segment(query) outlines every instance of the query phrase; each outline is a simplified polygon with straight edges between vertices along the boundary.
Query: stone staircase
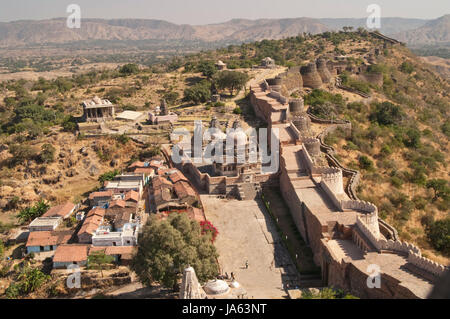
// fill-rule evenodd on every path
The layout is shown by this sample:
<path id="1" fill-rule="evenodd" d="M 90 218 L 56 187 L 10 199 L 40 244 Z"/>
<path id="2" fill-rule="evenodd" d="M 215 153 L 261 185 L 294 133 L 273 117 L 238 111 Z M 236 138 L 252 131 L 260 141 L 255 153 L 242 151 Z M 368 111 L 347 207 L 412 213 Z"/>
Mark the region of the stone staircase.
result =
<path id="1" fill-rule="evenodd" d="M 320 274 L 300 274 L 299 287 L 300 288 L 318 288 L 323 287 L 323 284 L 322 279 Z"/>
<path id="2" fill-rule="evenodd" d="M 240 200 L 252 200 L 256 198 L 257 198 L 258 193 L 261 189 L 260 185 L 255 183 L 243 183 L 238 185 L 238 189 L 239 195 Z"/>

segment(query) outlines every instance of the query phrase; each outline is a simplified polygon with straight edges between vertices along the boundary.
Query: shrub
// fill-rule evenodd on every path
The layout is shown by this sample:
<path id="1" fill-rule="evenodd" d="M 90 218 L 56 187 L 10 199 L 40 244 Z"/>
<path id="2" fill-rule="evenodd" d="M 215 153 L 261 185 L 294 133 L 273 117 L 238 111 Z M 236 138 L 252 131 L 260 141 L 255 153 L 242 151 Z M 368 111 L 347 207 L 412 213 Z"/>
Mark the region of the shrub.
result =
<path id="1" fill-rule="evenodd" d="M 237 107 L 233 109 L 233 113 L 236 114 L 242 114 L 242 111 L 240 107 Z"/>
<path id="2" fill-rule="evenodd" d="M 388 125 L 399 124 L 403 117 L 403 113 L 400 107 L 389 102 L 385 102 L 376 105 L 375 113 L 374 111 L 369 118 L 377 122 L 381 125 Z"/>
<path id="3" fill-rule="evenodd" d="M 139 67 L 135 64 L 131 63 L 123 65 L 119 70 L 119 73 L 126 76 L 127 75 L 129 75 L 139 73 Z"/>
<path id="4" fill-rule="evenodd" d="M 41 200 L 33 206 L 22 209 L 17 216 L 21 222 L 22 220 L 23 224 L 24 222 L 28 222 L 34 219 L 43 215 L 50 207 L 48 203 L 43 200 Z"/>
<path id="5" fill-rule="evenodd" d="M 204 103 L 211 99 L 211 83 L 207 81 L 201 81 L 193 86 L 184 90 L 184 100 L 186 101 L 190 101 L 196 103 Z"/>
<path id="6" fill-rule="evenodd" d="M 372 160 L 370 160 L 367 156 L 363 155 L 358 157 L 360 158 L 358 159 L 360 168 L 366 170 L 371 170 L 374 168 L 374 164 Z"/>
<path id="7" fill-rule="evenodd" d="M 402 63 L 400 67 L 400 71 L 404 73 L 411 74 L 414 70 L 414 66 L 410 63 L 405 61 L 405 62 Z"/>
<path id="8" fill-rule="evenodd" d="M 51 144 L 45 143 L 47 144 L 43 144 L 41 148 L 41 152 L 39 156 L 40 161 L 43 163 L 50 163 L 54 161 L 55 159 L 55 154 L 56 150 Z"/>
<path id="9" fill-rule="evenodd" d="M 450 217 L 445 219 L 436 221 L 431 223 L 426 229 L 427 236 L 430 241 L 432 245 L 436 250 L 440 251 L 446 255 L 450 255 Z"/>

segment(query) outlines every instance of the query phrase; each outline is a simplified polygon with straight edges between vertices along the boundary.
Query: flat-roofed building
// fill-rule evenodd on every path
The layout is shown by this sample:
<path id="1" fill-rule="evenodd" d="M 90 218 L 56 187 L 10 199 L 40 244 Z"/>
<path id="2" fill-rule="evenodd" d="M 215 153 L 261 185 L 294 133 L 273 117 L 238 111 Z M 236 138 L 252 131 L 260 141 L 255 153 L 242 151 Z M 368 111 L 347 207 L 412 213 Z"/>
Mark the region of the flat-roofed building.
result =
<path id="1" fill-rule="evenodd" d="M 55 217 L 39 217 L 34 219 L 29 225 L 29 230 L 30 232 L 39 231 L 53 231 L 59 226 L 62 221 L 63 218 L 58 216 L 53 216 Z"/>

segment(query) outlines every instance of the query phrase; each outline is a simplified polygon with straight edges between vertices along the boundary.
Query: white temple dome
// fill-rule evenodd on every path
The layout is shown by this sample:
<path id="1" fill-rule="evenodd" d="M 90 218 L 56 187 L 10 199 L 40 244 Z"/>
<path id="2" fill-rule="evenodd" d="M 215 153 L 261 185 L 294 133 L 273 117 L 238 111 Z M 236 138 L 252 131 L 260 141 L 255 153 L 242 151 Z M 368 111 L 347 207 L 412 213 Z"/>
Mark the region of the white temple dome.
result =
<path id="1" fill-rule="evenodd" d="M 214 281 L 209 281 L 203 288 L 205 292 L 209 295 L 220 295 L 228 293 L 230 289 L 228 285 L 225 281 L 221 280 L 212 280 Z"/>

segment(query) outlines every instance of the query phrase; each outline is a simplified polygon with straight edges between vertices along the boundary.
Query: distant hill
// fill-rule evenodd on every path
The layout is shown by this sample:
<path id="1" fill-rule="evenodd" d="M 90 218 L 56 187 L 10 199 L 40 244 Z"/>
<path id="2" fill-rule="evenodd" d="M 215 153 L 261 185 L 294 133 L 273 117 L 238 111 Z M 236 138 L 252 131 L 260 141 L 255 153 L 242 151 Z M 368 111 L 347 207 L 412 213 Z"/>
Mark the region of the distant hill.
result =
<path id="1" fill-rule="evenodd" d="M 423 26 L 431 20 L 403 18 L 390 17 L 388 18 L 381 18 L 381 27 L 380 32 L 388 36 L 396 34 L 400 32 L 412 30 Z M 362 27 L 366 28 L 367 18 L 326 18 L 322 19 L 319 19 L 319 21 L 330 28 L 334 30 L 341 30 L 345 26 L 350 26 L 355 28 Z"/>
<path id="2" fill-rule="evenodd" d="M 411 46 L 428 45 L 441 45 L 443 44 L 450 45 L 450 13 L 444 16 L 434 20 L 429 21 L 424 25 L 420 27 L 413 30 L 405 31 L 392 35 L 400 41 L 405 42 Z"/>
<path id="3" fill-rule="evenodd" d="M 21 46 L 35 44 L 58 44 L 85 41 L 100 40 L 174 40 L 199 40 L 209 42 L 219 41 L 234 42 L 252 41 L 266 39 L 279 39 L 285 37 L 294 36 L 304 32 L 315 34 L 330 30 L 317 20 L 308 18 L 282 19 L 266 19 L 254 20 L 236 19 L 223 23 L 197 26 L 185 25 L 179 25 L 160 20 L 134 19 L 116 19 L 112 20 L 96 19 L 83 19 L 81 29 L 70 29 L 66 27 L 66 19 L 60 18 L 56 19 L 33 21 L 29 20 L 0 23 L 0 47 Z"/>

